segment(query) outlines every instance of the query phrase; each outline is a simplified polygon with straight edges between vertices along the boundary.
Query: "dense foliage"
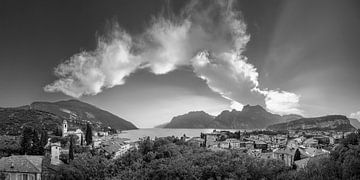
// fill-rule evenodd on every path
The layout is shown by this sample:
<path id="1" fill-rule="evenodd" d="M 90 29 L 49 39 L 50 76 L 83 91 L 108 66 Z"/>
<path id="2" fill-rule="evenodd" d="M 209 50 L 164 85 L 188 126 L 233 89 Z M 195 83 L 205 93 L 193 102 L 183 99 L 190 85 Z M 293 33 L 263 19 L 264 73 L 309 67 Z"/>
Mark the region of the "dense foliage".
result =
<path id="1" fill-rule="evenodd" d="M 47 137 L 47 133 L 45 131 L 41 131 L 40 138 L 38 130 L 35 129 L 31 127 L 25 127 L 22 133 L 20 144 L 21 148 L 21 154 L 34 155 L 44 155 L 45 153 L 44 146 L 46 145 L 48 136 Z"/>
<path id="2" fill-rule="evenodd" d="M 145 139 L 139 143 L 139 149 L 133 149 L 121 157 L 115 160 L 108 160 L 102 155 L 95 152 L 89 153 L 77 154 L 67 167 L 63 167 L 59 173 L 60 179 L 157 179 L 225 179 L 247 179 L 251 178 L 260 179 L 275 179 L 278 173 L 286 172 L 288 169 L 283 163 L 273 159 L 268 160 L 251 157 L 243 153 L 232 151 L 211 151 L 200 147 L 189 145 L 181 139 L 173 137 L 159 138 L 155 140 Z M 71 174 L 71 177 L 66 176 Z"/>
<path id="3" fill-rule="evenodd" d="M 283 162 L 277 160 L 256 158 L 241 152 L 235 151 L 212 151 L 189 144 L 182 139 L 172 137 L 152 139 L 146 138 L 139 143 L 138 149 L 132 149 L 124 155 L 119 158 L 114 160 L 108 159 L 103 155 L 94 150 L 86 153 L 75 154 L 75 158 L 67 165 L 62 166 L 58 174 L 58 179 L 155 179 L 202 179 L 206 180 L 211 179 L 281 179 L 309 180 L 334 179 L 360 179 L 360 134 L 352 134 L 343 139 L 342 143 L 333 150 L 330 155 L 311 159 L 305 168 L 295 170 L 285 166 Z"/>

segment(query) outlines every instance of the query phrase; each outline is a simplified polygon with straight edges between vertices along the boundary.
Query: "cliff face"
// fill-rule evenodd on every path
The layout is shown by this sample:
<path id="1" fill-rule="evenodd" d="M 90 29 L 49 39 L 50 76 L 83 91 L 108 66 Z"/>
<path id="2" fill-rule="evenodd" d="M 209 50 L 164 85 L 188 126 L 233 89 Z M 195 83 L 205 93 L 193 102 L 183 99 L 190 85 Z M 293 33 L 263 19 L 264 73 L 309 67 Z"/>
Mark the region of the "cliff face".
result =
<path id="1" fill-rule="evenodd" d="M 224 111 L 214 119 L 216 123 L 221 125 L 221 128 L 248 129 L 261 128 L 264 128 L 271 124 L 282 122 L 284 122 L 282 117 L 279 115 L 270 113 L 265 110 L 265 109 L 258 105 L 255 106 L 245 105 L 242 111 L 238 111 L 234 110 L 230 111 Z"/>
<path id="2" fill-rule="evenodd" d="M 282 122 L 285 122 L 283 117 L 279 115 L 270 113 L 263 108 L 259 105 L 254 106 L 246 105 L 242 111 L 238 111 L 234 110 L 230 111 L 226 110 L 220 113 L 218 116 L 214 117 L 202 111 L 192 112 L 182 115 L 173 118 L 164 128 L 213 128 L 236 129 L 245 129 L 264 128 L 271 124 Z"/>
<path id="3" fill-rule="evenodd" d="M 213 122 L 214 117 L 202 111 L 194 111 L 186 114 L 174 117 L 169 123 L 162 127 L 167 128 L 216 128 L 217 126 L 214 121 Z"/>
<path id="4" fill-rule="evenodd" d="M 346 116 L 338 115 L 330 115 L 332 116 L 327 116 L 312 118 L 304 118 L 292 121 L 285 123 L 281 123 L 268 126 L 268 129 L 277 130 L 330 130 L 338 130 L 345 131 L 354 130 L 355 128 L 351 125 L 349 120 Z"/>

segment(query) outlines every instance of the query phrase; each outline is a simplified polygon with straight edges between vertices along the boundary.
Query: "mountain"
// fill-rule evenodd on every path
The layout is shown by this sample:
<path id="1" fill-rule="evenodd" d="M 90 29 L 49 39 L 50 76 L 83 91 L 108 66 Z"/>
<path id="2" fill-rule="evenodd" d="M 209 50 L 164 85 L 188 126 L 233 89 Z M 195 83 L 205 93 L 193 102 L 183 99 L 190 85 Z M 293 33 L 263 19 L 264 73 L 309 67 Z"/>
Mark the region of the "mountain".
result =
<path id="1" fill-rule="evenodd" d="M 174 117 L 164 128 L 213 128 L 236 129 L 245 129 L 264 128 L 271 124 L 282 122 L 285 122 L 283 118 L 279 115 L 267 112 L 264 108 L 259 105 L 252 106 L 248 105 L 243 107 L 242 111 L 238 111 L 234 110 L 230 111 L 226 110 L 220 113 L 218 116 L 214 117 L 202 111 L 191 112 L 186 114 Z"/>
<path id="2" fill-rule="evenodd" d="M 351 125 L 358 129 L 360 129 L 360 121 L 358 119 L 350 118 L 349 117 L 350 123 Z"/>
<path id="3" fill-rule="evenodd" d="M 194 111 L 186 114 L 174 117 L 169 123 L 164 126 L 164 128 L 212 128 L 216 126 L 216 125 L 213 119 L 214 119 L 214 117 L 208 114 L 203 111 Z"/>
<path id="4" fill-rule="evenodd" d="M 267 112 L 264 108 L 259 105 L 252 106 L 248 105 L 247 105 L 243 107 L 242 111 L 235 111 L 237 110 L 227 111 L 229 110 L 224 111 L 216 117 L 215 117 L 214 121 L 220 124 L 220 128 L 245 129 L 251 129 L 264 128 L 271 124 L 282 122 L 284 122 L 284 121 L 280 115 L 274 114 Z"/>
<path id="5" fill-rule="evenodd" d="M 283 115 L 282 118 L 283 118 L 285 122 L 287 122 L 300 119 L 305 118 L 300 115 L 294 114 L 290 114 L 288 115 Z"/>
<path id="6" fill-rule="evenodd" d="M 86 121 L 89 121 L 96 125 L 100 127 L 111 127 L 116 129 L 123 130 L 137 129 L 137 127 L 130 122 L 123 119 L 109 112 L 105 111 L 87 103 L 82 102 L 78 100 L 65 100 L 67 101 L 49 102 L 35 102 L 30 105 L 31 110 L 38 110 L 52 113 L 64 119 L 68 119 L 71 121 L 82 123 L 86 123 Z"/>
<path id="7" fill-rule="evenodd" d="M 275 124 L 268 126 L 268 129 L 275 130 L 336 130 L 345 131 L 354 130 L 355 128 L 350 124 L 350 120 L 345 116 L 339 115 L 329 115 L 331 116 L 326 116 L 311 118 L 304 118 L 284 123 Z"/>
<path id="8" fill-rule="evenodd" d="M 33 127 L 38 130 L 45 129 L 50 131 L 54 131 L 61 127 L 61 125 L 63 118 L 51 113 L 38 110 L 34 110 L 27 106 L 23 106 L 18 108 L 0 108 L 0 135 L 20 135 L 24 126 L 29 126 Z"/>

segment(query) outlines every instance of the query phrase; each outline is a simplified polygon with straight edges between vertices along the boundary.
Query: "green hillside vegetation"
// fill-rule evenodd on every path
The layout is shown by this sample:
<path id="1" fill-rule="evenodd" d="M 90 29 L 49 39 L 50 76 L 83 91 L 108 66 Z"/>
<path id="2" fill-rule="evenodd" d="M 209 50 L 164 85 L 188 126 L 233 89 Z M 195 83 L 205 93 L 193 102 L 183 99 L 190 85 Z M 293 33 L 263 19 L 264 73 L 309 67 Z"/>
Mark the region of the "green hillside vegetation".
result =
<path id="1" fill-rule="evenodd" d="M 213 151 L 209 150 L 189 144 L 181 139 L 173 137 L 162 138 L 158 138 L 154 140 L 146 139 L 140 142 L 138 149 L 134 149 L 119 158 L 114 160 L 108 159 L 102 154 L 92 151 L 88 153 L 75 154 L 74 160 L 67 164 L 61 166 L 55 178 L 60 179 L 121 179 L 125 180 L 130 179 L 185 179 L 194 180 L 199 179 L 203 180 L 226 179 L 232 180 L 239 179 L 271 179 L 286 180 L 291 179 L 295 180 L 348 179 L 360 179 L 360 136 L 357 132 L 349 135 L 331 152 L 330 156 L 326 156 L 319 158 L 313 158 L 305 168 L 295 170 L 296 167 L 287 167 L 280 160 L 255 158 L 239 151 Z"/>
<path id="2" fill-rule="evenodd" d="M 87 103 L 82 102 L 78 100 L 66 100 L 68 101 L 48 102 L 35 102 L 30 105 L 32 109 L 42 110 L 48 112 L 55 114 L 60 117 L 65 118 L 70 118 L 68 111 L 75 114 L 77 120 L 82 120 L 89 121 L 95 124 L 100 122 L 102 127 L 107 127 L 109 126 L 116 129 L 123 130 L 137 129 L 137 127 L 130 122 L 123 119 L 109 112 L 105 111 Z"/>
<path id="3" fill-rule="evenodd" d="M 331 130 L 348 131 L 352 131 L 356 129 L 351 125 L 349 120 L 346 116 L 340 115 L 328 115 L 330 116 L 326 116 L 311 118 L 304 118 L 284 123 L 273 124 L 273 125 L 268 126 L 268 129 L 277 130 L 299 130 L 303 129 L 308 130 Z"/>
<path id="4" fill-rule="evenodd" d="M 27 126 L 33 127 L 38 130 L 45 129 L 49 131 L 56 131 L 60 126 L 63 120 L 62 118 L 55 115 L 51 113 L 38 110 L 29 109 L 23 108 L 2 108 L 0 111 L 0 135 L 12 135 L 17 136 L 21 134 L 23 128 Z"/>

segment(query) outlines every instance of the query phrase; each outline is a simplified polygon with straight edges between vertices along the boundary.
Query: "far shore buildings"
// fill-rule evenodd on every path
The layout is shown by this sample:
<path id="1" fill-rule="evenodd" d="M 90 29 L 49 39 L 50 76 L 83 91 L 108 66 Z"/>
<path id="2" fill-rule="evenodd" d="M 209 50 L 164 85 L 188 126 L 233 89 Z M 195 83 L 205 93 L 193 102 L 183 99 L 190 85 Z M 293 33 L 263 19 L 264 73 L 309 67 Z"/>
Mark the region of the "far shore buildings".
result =
<path id="1" fill-rule="evenodd" d="M 277 159 L 284 162 L 285 165 L 290 167 L 296 165 L 297 168 L 304 168 L 310 160 L 315 160 L 324 156 L 328 156 L 331 152 L 329 150 L 335 147 L 339 143 L 339 139 L 350 133 L 342 133 L 334 131 L 300 131 L 302 130 L 295 131 L 291 131 L 287 134 L 275 134 L 271 135 L 261 134 L 251 134 L 247 133 L 241 134 L 238 138 L 234 138 L 234 133 L 232 134 L 225 131 L 217 131 L 215 130 L 211 133 L 202 133 L 200 137 L 192 138 L 190 142 L 197 142 L 207 148 L 215 151 L 222 150 L 239 150 L 257 158 L 272 159 Z M 295 161 L 294 160 L 296 150 L 300 151 L 300 159 Z"/>

